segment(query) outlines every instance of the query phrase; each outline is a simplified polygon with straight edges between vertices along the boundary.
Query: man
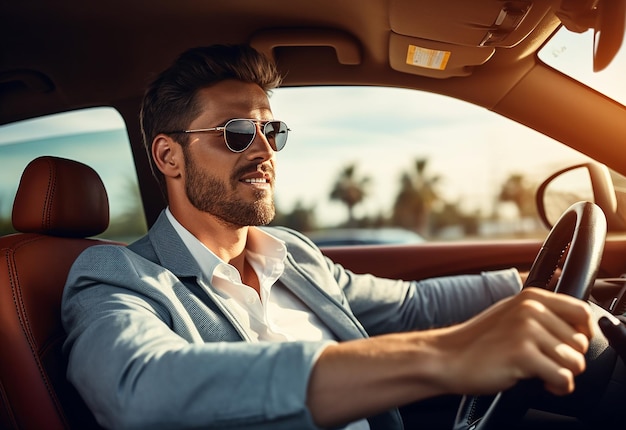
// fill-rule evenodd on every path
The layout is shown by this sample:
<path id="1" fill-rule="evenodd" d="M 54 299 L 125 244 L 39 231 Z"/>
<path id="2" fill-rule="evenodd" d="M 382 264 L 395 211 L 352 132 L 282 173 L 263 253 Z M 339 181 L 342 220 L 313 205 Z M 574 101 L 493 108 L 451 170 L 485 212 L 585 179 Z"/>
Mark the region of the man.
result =
<path id="1" fill-rule="evenodd" d="M 531 287 L 518 294 L 521 284 L 516 270 L 406 282 L 352 274 L 325 258 L 309 240 L 292 230 L 264 227 L 274 216 L 275 155 L 286 143 L 288 126 L 273 118 L 267 94 L 281 82 L 273 64 L 247 46 L 214 46 L 189 50 L 155 80 L 145 95 L 142 111 L 143 138 L 167 195 L 168 206 L 145 237 L 127 247 L 101 246 L 88 248 L 77 260 L 69 276 L 63 302 L 63 321 L 68 334 L 69 376 L 101 424 L 107 427 L 304 429 L 309 428 L 401 428 L 396 406 L 442 394 L 491 393 L 506 389 L 522 378 L 539 377 L 551 393 L 564 394 L 573 391 L 573 377 L 584 370 L 584 356 L 591 333 L 590 315 L 584 303 Z"/>

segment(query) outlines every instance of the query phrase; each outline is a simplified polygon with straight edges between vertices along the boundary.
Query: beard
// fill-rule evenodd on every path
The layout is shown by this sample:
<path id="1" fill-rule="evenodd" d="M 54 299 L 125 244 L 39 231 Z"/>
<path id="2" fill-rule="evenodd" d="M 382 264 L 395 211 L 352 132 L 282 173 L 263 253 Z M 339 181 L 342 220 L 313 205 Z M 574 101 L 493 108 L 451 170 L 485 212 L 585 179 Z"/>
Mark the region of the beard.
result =
<path id="1" fill-rule="evenodd" d="M 225 182 L 200 169 L 191 156 L 185 155 L 186 171 L 185 189 L 188 198 L 194 207 L 201 211 L 212 214 L 222 221 L 227 225 L 237 227 L 267 225 L 272 221 L 275 215 L 275 208 L 273 200 L 273 184 L 271 191 L 265 190 L 255 190 L 253 201 L 244 201 L 235 191 L 242 175 L 251 171 L 256 171 L 258 164 L 244 166 L 231 174 L 230 183 Z M 269 171 L 273 183 L 274 176 L 273 171 L 264 167 L 264 171 Z"/>

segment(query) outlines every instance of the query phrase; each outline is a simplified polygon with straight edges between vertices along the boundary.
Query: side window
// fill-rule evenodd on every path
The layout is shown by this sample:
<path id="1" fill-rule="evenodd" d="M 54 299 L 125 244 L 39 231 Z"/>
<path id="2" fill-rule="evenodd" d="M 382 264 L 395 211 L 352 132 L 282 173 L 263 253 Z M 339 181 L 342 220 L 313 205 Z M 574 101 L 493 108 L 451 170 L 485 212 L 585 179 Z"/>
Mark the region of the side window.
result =
<path id="1" fill-rule="evenodd" d="M 145 233 L 147 229 L 139 191 L 136 173 L 124 122 L 116 110 L 109 108 L 93 108 L 43 117 L 11 124 L 0 127 L 0 234 L 12 233 L 11 216 L 12 205 L 22 172 L 28 163 L 37 156 L 50 155 L 72 159 L 87 164 L 99 173 L 106 187 L 110 203 L 110 226 L 100 237 L 128 243 Z"/>
<path id="2" fill-rule="evenodd" d="M 540 183 L 561 168 L 587 161 L 587 157 L 535 131 L 482 108 L 443 96 L 402 89 L 366 87 L 322 87 L 313 89 L 284 88 L 276 90 L 270 98 L 275 118 L 285 121 L 291 129 L 287 146 L 277 156 L 276 204 L 279 215 L 275 222 L 300 230 L 320 244 L 392 243 L 428 241 L 500 239 L 545 237 L 547 230 L 540 221 L 535 204 L 535 193 Z"/>

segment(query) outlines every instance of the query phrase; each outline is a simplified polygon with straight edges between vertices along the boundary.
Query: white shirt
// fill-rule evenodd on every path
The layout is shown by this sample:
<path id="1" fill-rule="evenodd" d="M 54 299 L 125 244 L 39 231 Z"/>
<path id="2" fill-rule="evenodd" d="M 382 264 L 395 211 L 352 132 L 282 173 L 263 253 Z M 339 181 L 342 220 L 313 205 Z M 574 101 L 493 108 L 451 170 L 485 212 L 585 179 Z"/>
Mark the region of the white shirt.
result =
<path id="1" fill-rule="evenodd" d="M 240 274 L 235 267 L 223 261 L 180 224 L 175 219 L 168 208 L 165 213 L 198 264 L 217 291 L 224 299 L 232 313 L 248 335 L 251 341 L 282 341 L 303 340 L 307 341 L 336 340 L 333 334 L 315 314 L 299 299 L 280 283 L 274 285 L 283 272 L 286 249 L 284 242 L 257 228 L 251 227 L 249 230 L 246 257 L 257 275 L 260 286 L 260 297 L 252 287 L 243 284 Z M 212 274 L 206 271 L 214 267 Z"/>
<path id="2" fill-rule="evenodd" d="M 284 271 L 284 262 L 287 252 L 284 242 L 255 227 L 249 227 L 246 257 L 258 277 L 260 288 L 260 295 L 251 287 L 243 284 L 240 274 L 235 267 L 223 261 L 180 224 L 167 208 L 165 212 L 169 220 L 206 276 L 212 283 L 252 342 L 265 341 L 305 341 L 336 340 L 333 334 L 317 316 L 299 299 L 290 291 L 279 283 L 275 284 Z M 366 430 L 370 428 L 367 420 L 360 420 L 345 427 L 346 430 Z M 207 272 L 213 267 L 212 273 Z"/>

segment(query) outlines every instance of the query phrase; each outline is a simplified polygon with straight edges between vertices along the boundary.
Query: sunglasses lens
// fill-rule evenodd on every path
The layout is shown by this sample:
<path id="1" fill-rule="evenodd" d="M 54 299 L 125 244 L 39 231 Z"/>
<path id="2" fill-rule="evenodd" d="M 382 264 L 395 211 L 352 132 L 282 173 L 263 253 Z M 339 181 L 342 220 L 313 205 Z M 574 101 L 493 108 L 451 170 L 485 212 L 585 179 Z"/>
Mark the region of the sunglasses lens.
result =
<path id="1" fill-rule="evenodd" d="M 250 120 L 232 120 L 225 125 L 225 139 L 228 146 L 233 152 L 243 152 L 251 143 L 253 141 L 256 129 L 256 125 Z"/>
<path id="2" fill-rule="evenodd" d="M 256 130 L 256 124 L 252 120 L 244 119 L 237 119 L 229 121 L 225 126 L 225 138 L 227 145 L 232 152 L 241 152 L 247 149 L 254 139 Z M 276 151 L 283 149 L 286 143 L 288 134 L 288 127 L 283 121 L 268 121 L 263 128 L 263 132 L 271 147 Z"/>
<path id="3" fill-rule="evenodd" d="M 280 121 L 271 121 L 266 123 L 264 127 L 264 134 L 272 147 L 275 151 L 279 151 L 285 147 L 288 135 L 288 127 L 284 122 Z"/>

